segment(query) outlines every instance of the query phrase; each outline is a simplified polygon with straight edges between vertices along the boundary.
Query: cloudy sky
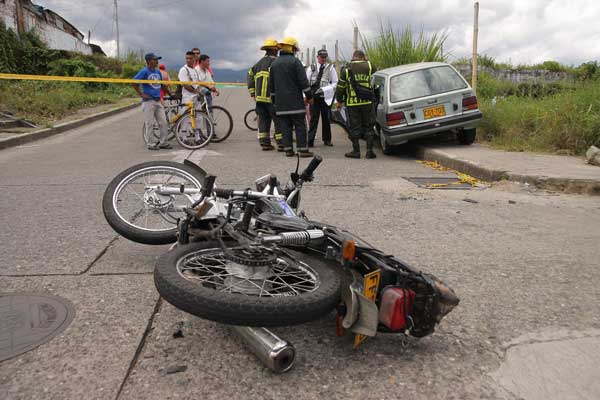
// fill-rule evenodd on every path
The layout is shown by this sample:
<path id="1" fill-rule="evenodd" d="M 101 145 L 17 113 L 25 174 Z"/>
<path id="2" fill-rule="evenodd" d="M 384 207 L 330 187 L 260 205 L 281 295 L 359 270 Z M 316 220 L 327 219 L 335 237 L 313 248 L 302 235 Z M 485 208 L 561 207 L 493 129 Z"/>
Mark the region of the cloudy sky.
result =
<path id="1" fill-rule="evenodd" d="M 261 55 L 259 48 L 263 39 L 270 36 L 278 38 L 289 35 L 296 36 L 303 48 L 326 44 L 328 49 L 333 49 L 335 41 L 339 40 L 341 50 L 348 58 L 351 46 L 353 22 L 357 23 L 363 35 L 369 38 L 378 36 L 379 19 L 390 20 L 394 27 L 401 29 L 409 25 L 415 30 L 423 28 L 427 32 L 445 31 L 449 35 L 444 49 L 455 58 L 468 57 L 472 47 L 473 0 L 421 0 L 417 2 L 369 0 L 230 0 L 208 1 L 186 0 L 119 0 L 121 50 L 153 51 L 164 56 L 169 68 L 175 67 L 183 61 L 183 53 L 192 47 L 200 47 L 202 52 L 210 55 L 213 65 L 219 68 L 245 69 Z M 531 64 L 551 59 L 570 64 L 600 59 L 600 3 L 593 0 L 480 0 L 479 52 L 490 55 L 497 60 Z M 113 0 L 33 0 L 62 15 L 87 35 L 88 30 L 92 30 L 92 42 L 99 43 L 111 56 L 116 53 Z"/>

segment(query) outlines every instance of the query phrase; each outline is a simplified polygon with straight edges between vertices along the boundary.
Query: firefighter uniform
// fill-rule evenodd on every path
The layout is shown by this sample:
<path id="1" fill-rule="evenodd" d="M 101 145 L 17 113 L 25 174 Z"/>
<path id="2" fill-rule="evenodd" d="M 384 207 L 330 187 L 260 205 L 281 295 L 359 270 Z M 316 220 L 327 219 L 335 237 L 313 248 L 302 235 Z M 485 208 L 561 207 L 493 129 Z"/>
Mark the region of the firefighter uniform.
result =
<path id="1" fill-rule="evenodd" d="M 255 98 L 256 104 L 255 110 L 258 117 L 258 135 L 259 143 L 263 150 L 272 150 L 270 133 L 271 129 L 271 123 L 273 122 L 275 133 L 275 140 L 278 146 L 278 151 L 283 151 L 283 147 L 281 143 L 282 136 L 278 120 L 275 113 L 270 94 L 268 90 L 269 72 L 272 63 L 276 60 L 277 48 L 278 42 L 274 39 L 266 39 L 263 44 L 260 50 L 266 50 L 267 54 L 257 62 L 254 66 L 249 69 L 247 76 L 247 86 L 251 96 Z"/>
<path id="2" fill-rule="evenodd" d="M 296 141 L 298 154 L 302 157 L 309 157 L 313 155 L 308 150 L 307 142 L 306 111 L 303 93 L 309 101 L 313 98 L 305 70 L 300 60 L 295 57 L 294 53 L 298 51 L 298 43 L 296 39 L 289 37 L 284 39 L 279 43 L 280 55 L 272 64 L 270 69 L 269 86 L 276 114 L 281 126 L 283 145 L 287 156 L 294 156 L 292 137 L 294 129 L 296 133 Z"/>
<path id="3" fill-rule="evenodd" d="M 373 149 L 375 116 L 372 100 L 366 100 L 358 97 L 352 85 L 350 73 L 354 74 L 356 84 L 372 90 L 372 74 L 377 71 L 369 61 L 365 61 L 363 56 L 363 60 L 355 60 L 345 67 L 341 71 L 336 93 L 336 97 L 340 103 L 345 103 L 347 107 L 349 119 L 349 137 L 353 146 L 353 150 L 345 155 L 350 158 L 360 158 L 360 151 L 359 138 L 365 138 L 367 143 L 367 149 L 366 158 L 376 158 Z"/>

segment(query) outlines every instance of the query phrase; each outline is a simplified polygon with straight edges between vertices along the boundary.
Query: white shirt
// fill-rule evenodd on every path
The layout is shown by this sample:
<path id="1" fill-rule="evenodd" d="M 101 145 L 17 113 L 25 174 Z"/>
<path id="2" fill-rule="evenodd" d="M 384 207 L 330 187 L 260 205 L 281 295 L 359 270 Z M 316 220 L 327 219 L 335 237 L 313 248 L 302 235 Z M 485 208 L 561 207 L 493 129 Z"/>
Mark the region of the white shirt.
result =
<path id="1" fill-rule="evenodd" d="M 198 72 L 195 68 L 185 65 L 179 70 L 178 77 L 179 81 L 186 81 L 196 82 L 201 81 L 200 76 Z M 182 103 L 187 103 L 193 101 L 197 98 L 198 94 L 193 92 L 188 91 L 184 86 L 182 92 Z M 200 86 L 198 85 L 191 85 L 196 89 Z"/>
<path id="2" fill-rule="evenodd" d="M 336 87 L 338 82 L 338 78 L 337 73 L 333 64 L 331 64 L 329 75 L 329 85 L 321 87 L 324 95 L 324 99 L 327 104 L 331 105 L 335 94 Z M 306 70 L 307 79 L 310 81 L 313 71 L 310 65 Z M 316 72 L 317 74 L 319 69 L 322 64 L 317 62 L 316 67 Z M 325 63 L 325 69 L 330 63 Z"/>
<path id="3" fill-rule="evenodd" d="M 208 69 L 204 70 L 199 66 L 198 66 L 196 70 L 197 70 L 199 77 L 199 81 L 202 82 L 214 82 L 214 81 L 210 72 Z M 208 85 L 201 85 L 206 87 Z"/>

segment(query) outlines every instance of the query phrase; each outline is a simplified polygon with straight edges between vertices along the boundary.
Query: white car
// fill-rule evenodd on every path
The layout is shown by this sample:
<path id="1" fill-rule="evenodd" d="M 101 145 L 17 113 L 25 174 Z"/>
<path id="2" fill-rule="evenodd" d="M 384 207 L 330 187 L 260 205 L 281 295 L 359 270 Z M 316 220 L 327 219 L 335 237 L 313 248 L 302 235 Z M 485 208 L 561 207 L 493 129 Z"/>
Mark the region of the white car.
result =
<path id="1" fill-rule="evenodd" d="M 456 69 L 449 64 L 438 62 L 430 62 L 398 66 L 376 72 L 373 77 L 373 85 L 376 95 L 376 127 L 383 152 L 388 155 L 393 147 L 415 139 L 429 136 L 448 131 L 455 132 L 459 143 L 468 145 L 474 142 L 476 134 L 476 127 L 482 117 L 474 91 Z"/>

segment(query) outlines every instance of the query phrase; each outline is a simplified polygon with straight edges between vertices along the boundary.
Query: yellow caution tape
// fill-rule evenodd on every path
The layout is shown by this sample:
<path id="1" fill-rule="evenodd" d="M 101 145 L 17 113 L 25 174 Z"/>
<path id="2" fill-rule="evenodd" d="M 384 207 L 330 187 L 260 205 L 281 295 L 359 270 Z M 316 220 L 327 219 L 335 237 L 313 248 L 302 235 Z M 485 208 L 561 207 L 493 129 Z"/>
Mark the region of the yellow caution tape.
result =
<path id="1" fill-rule="evenodd" d="M 158 83 L 172 85 L 201 85 L 208 86 L 217 85 L 240 86 L 246 86 L 246 83 L 232 82 L 197 82 L 154 80 L 138 80 L 132 79 L 110 78 L 77 77 L 65 76 L 30 75 L 24 74 L 18 74 L 0 73 L 0 79 L 11 80 L 24 80 L 47 81 L 80 82 L 116 83 L 143 84 L 154 84 Z"/>

